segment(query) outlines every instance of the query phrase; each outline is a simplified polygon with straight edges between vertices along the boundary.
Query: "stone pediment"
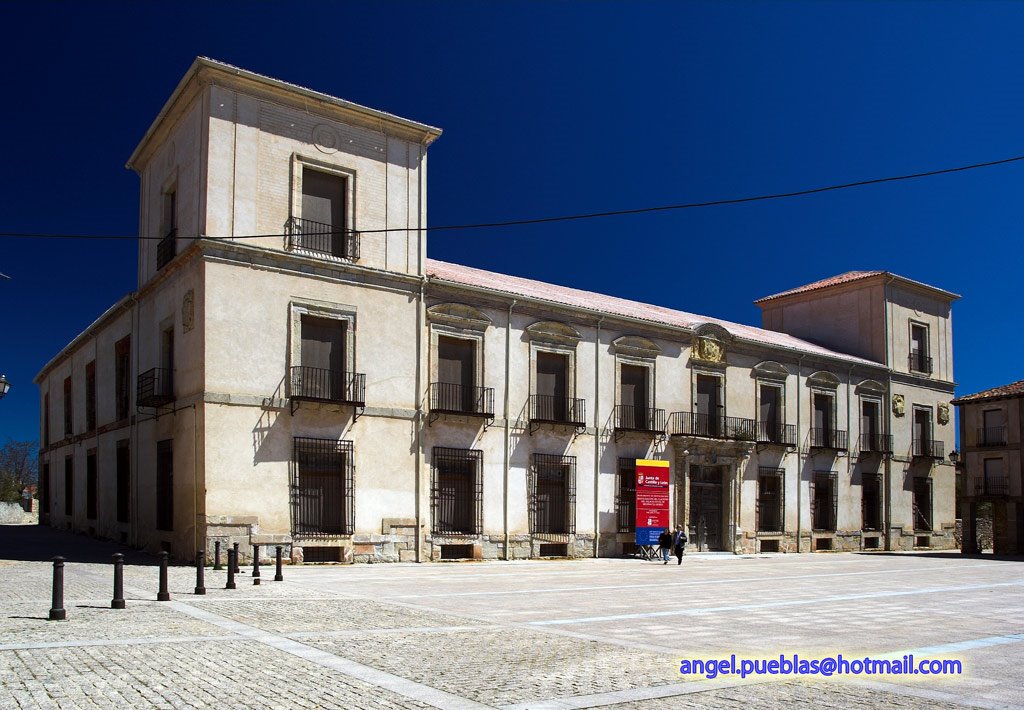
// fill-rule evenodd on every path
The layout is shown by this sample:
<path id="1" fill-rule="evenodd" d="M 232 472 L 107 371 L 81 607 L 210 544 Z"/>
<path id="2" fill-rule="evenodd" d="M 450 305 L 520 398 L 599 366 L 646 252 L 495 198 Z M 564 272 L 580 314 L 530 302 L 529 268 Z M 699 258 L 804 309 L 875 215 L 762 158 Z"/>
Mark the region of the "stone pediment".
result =
<path id="1" fill-rule="evenodd" d="M 575 347 L 581 339 L 580 333 L 574 328 L 567 324 L 555 321 L 540 321 L 527 326 L 526 331 L 530 339 L 536 341 L 553 343 Z"/>
<path id="2" fill-rule="evenodd" d="M 773 361 L 764 361 L 753 367 L 751 375 L 757 379 L 784 380 L 788 377 L 789 371 L 780 363 Z"/>
<path id="3" fill-rule="evenodd" d="M 465 304 L 452 302 L 433 305 L 427 308 L 427 317 L 432 322 L 463 328 L 478 330 L 484 330 L 493 323 L 487 315 L 475 307 Z"/>
<path id="4" fill-rule="evenodd" d="M 825 371 L 818 371 L 807 377 L 807 382 L 808 386 L 830 389 L 836 389 L 840 383 L 839 379 L 832 373 Z"/>
<path id="5" fill-rule="evenodd" d="M 885 393 L 886 389 L 885 385 L 876 380 L 866 379 L 857 385 L 855 392 L 858 394 L 865 394 L 882 395 Z"/>
<path id="6" fill-rule="evenodd" d="M 616 353 L 641 357 L 653 358 L 661 354 L 662 350 L 655 342 L 645 337 L 639 336 L 626 335 L 615 339 L 612 344 L 613 348 Z"/>

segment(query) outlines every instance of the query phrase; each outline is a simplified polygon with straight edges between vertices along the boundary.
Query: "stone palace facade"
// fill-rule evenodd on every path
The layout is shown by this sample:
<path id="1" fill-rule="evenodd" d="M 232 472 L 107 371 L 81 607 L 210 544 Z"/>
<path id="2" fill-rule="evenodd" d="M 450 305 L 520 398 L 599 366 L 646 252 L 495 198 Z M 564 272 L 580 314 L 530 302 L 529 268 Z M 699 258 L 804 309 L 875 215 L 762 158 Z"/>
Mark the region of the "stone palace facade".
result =
<path id="1" fill-rule="evenodd" d="M 426 258 L 426 154 L 439 129 L 206 59 L 196 59 L 128 161 L 141 180 L 138 288 L 114 305 L 40 370 L 42 522 L 189 559 L 216 541 L 286 545 L 295 561 L 375 561 L 618 555 L 632 552 L 635 459 L 670 461 L 672 522 L 688 526 L 691 548 L 743 552 L 954 548 L 954 467 L 945 459 L 954 443 L 951 308 L 955 294 L 883 271 L 853 272 L 759 300 L 762 329 Z"/>

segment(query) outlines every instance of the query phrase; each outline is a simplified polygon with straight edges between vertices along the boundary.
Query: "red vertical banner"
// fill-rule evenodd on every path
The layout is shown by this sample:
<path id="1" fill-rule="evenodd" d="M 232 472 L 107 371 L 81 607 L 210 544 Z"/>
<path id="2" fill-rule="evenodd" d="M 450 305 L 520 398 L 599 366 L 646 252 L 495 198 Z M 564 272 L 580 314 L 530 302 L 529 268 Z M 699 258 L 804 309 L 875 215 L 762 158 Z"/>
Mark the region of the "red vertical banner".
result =
<path id="1" fill-rule="evenodd" d="M 669 462 L 658 460 L 636 460 L 636 505 L 635 536 L 637 545 L 655 545 L 658 541 L 658 537 L 669 525 Z"/>

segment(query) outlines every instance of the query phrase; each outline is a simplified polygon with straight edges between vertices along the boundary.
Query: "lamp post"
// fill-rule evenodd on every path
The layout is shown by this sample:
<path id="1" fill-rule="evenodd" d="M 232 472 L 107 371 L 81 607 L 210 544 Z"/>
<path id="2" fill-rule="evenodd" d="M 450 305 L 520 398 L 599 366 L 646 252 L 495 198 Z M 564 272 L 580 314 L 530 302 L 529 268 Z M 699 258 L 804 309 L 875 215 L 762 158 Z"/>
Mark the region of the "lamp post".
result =
<path id="1" fill-rule="evenodd" d="M 2 399 L 8 392 L 11 386 L 5 375 L 0 374 L 0 399 Z"/>

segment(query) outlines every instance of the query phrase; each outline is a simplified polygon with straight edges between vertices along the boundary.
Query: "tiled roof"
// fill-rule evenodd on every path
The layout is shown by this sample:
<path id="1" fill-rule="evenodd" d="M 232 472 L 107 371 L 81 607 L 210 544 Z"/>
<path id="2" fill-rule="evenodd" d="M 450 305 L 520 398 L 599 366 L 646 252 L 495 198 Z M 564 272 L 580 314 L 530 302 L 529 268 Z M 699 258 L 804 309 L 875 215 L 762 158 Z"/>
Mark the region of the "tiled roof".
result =
<path id="1" fill-rule="evenodd" d="M 678 327 L 689 328 L 708 323 L 720 326 L 739 339 L 768 346 L 775 346 L 855 363 L 883 367 L 879 363 L 834 351 L 786 334 L 690 313 L 601 294 L 435 260 L 426 259 L 426 270 L 429 277 L 443 281 L 486 289 L 499 293 L 535 299 Z"/>
<path id="2" fill-rule="evenodd" d="M 993 388 L 973 394 L 963 396 L 953 400 L 954 404 L 966 403 L 1009 397 L 1024 396 L 1024 379 L 1013 383 Z"/>
<path id="3" fill-rule="evenodd" d="M 760 303 L 791 295 L 812 291 L 884 274 L 887 272 L 875 270 L 876 271 L 851 271 L 824 279 L 805 285 L 758 299 L 753 303 Z"/>

